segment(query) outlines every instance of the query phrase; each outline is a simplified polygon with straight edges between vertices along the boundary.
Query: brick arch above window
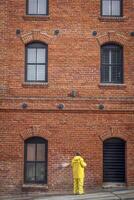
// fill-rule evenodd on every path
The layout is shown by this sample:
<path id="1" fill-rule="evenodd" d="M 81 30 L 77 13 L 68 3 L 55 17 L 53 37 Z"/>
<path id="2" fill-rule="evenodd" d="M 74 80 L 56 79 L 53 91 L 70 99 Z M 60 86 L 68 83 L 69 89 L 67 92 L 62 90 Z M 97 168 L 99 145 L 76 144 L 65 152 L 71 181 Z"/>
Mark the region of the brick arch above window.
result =
<path id="1" fill-rule="evenodd" d="M 100 136 L 101 141 L 103 141 L 103 142 L 108 139 L 113 138 L 118 138 L 125 141 L 129 141 L 127 140 L 129 139 L 127 134 L 125 134 L 124 130 L 123 132 L 119 132 L 118 128 L 117 127 L 115 128 L 116 127 L 113 128 L 109 131 L 102 133 L 104 134 Z"/>
<path id="2" fill-rule="evenodd" d="M 24 130 L 20 132 L 20 136 L 23 141 L 24 141 L 32 137 L 40 137 L 46 140 L 48 140 L 52 137 L 52 133 L 48 130 L 47 129 L 46 127 L 42 127 L 34 125 L 26 129 L 22 129 Z"/>
<path id="3" fill-rule="evenodd" d="M 128 38 L 122 34 L 112 31 L 109 32 L 99 36 L 96 38 L 100 46 L 101 46 L 106 43 L 112 43 L 110 42 L 116 43 L 122 46 L 125 46 L 127 44 L 128 40 Z"/>
<path id="4" fill-rule="evenodd" d="M 104 138 L 106 139 L 102 141 L 105 142 L 106 142 L 111 139 L 116 139 L 121 141 L 126 142 L 126 137 L 124 140 L 124 137 L 117 136 L 114 136 L 110 137 Z"/>
<path id="5" fill-rule="evenodd" d="M 49 44 L 53 41 L 53 36 L 47 34 L 46 32 L 37 30 L 33 30 L 33 31 L 20 35 L 22 36 L 20 37 L 22 41 L 25 45 L 34 41 L 39 41 L 44 43 Z"/>

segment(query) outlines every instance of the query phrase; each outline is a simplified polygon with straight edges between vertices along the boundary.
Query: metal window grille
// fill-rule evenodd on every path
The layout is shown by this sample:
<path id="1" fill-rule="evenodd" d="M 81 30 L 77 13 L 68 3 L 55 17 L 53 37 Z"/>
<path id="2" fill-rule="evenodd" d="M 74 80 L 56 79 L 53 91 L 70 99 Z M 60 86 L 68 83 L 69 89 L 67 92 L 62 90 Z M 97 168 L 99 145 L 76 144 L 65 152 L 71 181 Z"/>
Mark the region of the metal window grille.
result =
<path id="1" fill-rule="evenodd" d="M 125 141 L 119 138 L 110 138 L 106 140 L 105 140 L 103 144 L 103 181 L 106 182 L 125 182 L 125 147 L 126 145 Z"/>

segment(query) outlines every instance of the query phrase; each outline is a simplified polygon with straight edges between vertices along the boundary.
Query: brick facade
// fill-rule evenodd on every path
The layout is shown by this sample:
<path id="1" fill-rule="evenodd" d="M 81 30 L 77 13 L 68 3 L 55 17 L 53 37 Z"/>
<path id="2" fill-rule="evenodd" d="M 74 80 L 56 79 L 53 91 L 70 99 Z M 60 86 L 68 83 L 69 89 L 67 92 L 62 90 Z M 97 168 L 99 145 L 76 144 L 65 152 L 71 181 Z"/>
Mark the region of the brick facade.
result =
<path id="1" fill-rule="evenodd" d="M 134 37 L 129 34 L 133 31 L 134 11 L 134 0 L 123 0 L 123 17 L 104 18 L 100 16 L 100 0 L 49 0 L 49 16 L 38 17 L 34 16 L 28 16 L 25 14 L 26 6 L 26 0 L 1 0 L 0 5 L 0 36 L 1 40 L 0 51 L 0 64 L 1 68 L 0 79 L 0 194 L 7 193 L 17 193 L 25 190 L 24 179 L 24 141 L 31 137 L 37 136 L 48 140 L 48 184 L 40 187 L 31 186 L 31 189 L 41 190 L 71 190 L 72 186 L 72 175 L 71 168 L 64 169 L 60 169 L 59 166 L 62 162 L 71 160 L 75 151 L 80 151 L 87 162 L 86 177 L 85 184 L 87 189 L 94 187 L 101 187 L 103 183 L 103 140 L 115 137 L 123 139 L 126 143 L 126 186 L 134 186 L 134 138 L 133 134 L 134 130 L 134 52 Z M 117 43 L 123 46 L 124 78 L 124 84 L 100 84 L 100 49 L 102 45 L 109 42 Z M 32 83 L 25 82 L 25 45 L 34 41 L 39 41 L 48 44 L 48 83 Z M 76 91 L 76 96 L 72 98 L 71 94 L 72 90 Z M 58 104 L 63 104 L 64 108 L 62 110 L 58 108 Z M 16 29 L 20 29 L 20 34 L 16 34 Z M 27 108 L 23 108 L 23 103 L 27 103 Z M 93 36 L 93 31 L 97 32 L 97 36 Z M 104 105 L 104 109 L 100 109 L 99 105 Z M 57 35 L 55 30 L 60 30 Z"/>

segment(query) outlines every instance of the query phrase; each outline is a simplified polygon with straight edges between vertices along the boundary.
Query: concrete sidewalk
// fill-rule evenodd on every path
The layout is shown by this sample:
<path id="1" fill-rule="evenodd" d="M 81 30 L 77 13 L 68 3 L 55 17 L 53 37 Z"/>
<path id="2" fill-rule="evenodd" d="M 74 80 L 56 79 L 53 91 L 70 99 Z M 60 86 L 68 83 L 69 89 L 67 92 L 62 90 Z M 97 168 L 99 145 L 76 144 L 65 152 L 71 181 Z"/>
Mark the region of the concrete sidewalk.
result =
<path id="1" fill-rule="evenodd" d="M 92 193 L 81 195 L 73 195 L 63 194 L 65 195 L 55 193 L 54 195 L 54 193 L 34 194 L 31 193 L 26 195 L 27 194 L 22 195 L 12 196 L 0 196 L 0 200 L 134 200 L 134 189 L 129 190 L 114 191 L 108 192 L 100 192 Z"/>

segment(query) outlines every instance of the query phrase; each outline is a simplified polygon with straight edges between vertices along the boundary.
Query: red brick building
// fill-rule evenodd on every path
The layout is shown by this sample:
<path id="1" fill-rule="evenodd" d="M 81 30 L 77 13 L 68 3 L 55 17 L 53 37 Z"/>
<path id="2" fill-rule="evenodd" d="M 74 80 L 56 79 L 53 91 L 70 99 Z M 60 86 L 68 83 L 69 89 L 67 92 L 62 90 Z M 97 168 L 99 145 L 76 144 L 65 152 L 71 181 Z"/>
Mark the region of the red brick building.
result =
<path id="1" fill-rule="evenodd" d="M 72 175 L 71 168 L 63 169 L 60 168 L 61 163 L 70 161 L 76 151 L 80 151 L 87 163 L 85 183 L 87 189 L 94 187 L 101 187 L 105 182 L 122 183 L 128 186 L 134 186 L 134 114 L 134 0 L 128 0 L 28 0 L 0 0 L 0 37 L 1 41 L 0 50 L 0 67 L 1 71 L 0 76 L 0 193 L 18 193 L 28 188 L 45 191 L 60 190 L 71 190 L 72 186 Z"/>

